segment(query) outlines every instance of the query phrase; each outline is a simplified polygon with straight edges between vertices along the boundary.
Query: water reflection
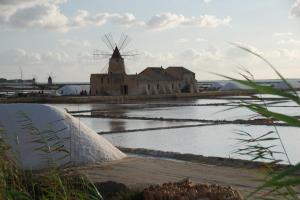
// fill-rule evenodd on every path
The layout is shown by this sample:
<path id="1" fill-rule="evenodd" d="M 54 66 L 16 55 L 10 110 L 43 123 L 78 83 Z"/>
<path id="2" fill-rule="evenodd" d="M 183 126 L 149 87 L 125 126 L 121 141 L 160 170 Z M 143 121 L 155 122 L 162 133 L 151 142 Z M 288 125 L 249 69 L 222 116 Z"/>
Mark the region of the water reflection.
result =
<path id="1" fill-rule="evenodd" d="M 110 130 L 113 131 L 122 131 L 126 130 L 126 122 L 124 121 L 112 119 L 109 123 L 110 127 Z"/>
<path id="2" fill-rule="evenodd" d="M 126 115 L 127 112 L 131 109 L 133 109 L 134 105 L 120 104 L 91 104 L 91 108 L 90 109 L 92 110 L 91 115 L 101 115 L 105 114 L 114 115 Z"/>

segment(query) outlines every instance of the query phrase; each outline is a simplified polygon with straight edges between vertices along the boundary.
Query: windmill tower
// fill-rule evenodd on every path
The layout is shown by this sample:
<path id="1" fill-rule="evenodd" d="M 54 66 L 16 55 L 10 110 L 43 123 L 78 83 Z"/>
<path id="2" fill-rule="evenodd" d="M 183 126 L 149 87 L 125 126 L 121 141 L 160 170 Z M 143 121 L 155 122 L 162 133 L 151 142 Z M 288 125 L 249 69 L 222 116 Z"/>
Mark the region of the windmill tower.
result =
<path id="1" fill-rule="evenodd" d="M 52 77 L 49 75 L 48 80 L 48 84 L 50 87 L 53 83 Z"/>
<path id="2" fill-rule="evenodd" d="M 126 74 L 125 69 L 124 58 L 122 57 L 120 52 L 117 46 L 116 46 L 110 59 L 109 60 L 109 64 L 108 73 L 111 74 Z"/>

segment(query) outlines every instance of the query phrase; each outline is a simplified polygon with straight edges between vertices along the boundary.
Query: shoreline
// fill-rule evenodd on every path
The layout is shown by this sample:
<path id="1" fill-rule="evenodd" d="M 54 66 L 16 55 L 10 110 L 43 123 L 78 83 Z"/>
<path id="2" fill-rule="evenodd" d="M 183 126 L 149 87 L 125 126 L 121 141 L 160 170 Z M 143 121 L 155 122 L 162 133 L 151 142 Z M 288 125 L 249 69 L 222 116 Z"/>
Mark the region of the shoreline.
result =
<path id="1" fill-rule="evenodd" d="M 188 153 L 182 153 L 165 151 L 155 150 L 140 148 L 130 148 L 117 146 L 118 149 L 127 154 L 130 154 L 145 157 L 151 157 L 157 159 L 169 159 L 177 161 L 184 161 L 193 163 L 197 163 L 217 166 L 224 167 L 230 167 L 250 169 L 257 169 L 265 167 L 267 163 L 259 161 L 255 161 L 239 159 L 235 158 L 228 158 L 211 156 L 207 156 L 199 155 Z M 273 169 L 285 169 L 289 167 L 291 165 L 285 164 L 275 164 Z"/>
<path id="2" fill-rule="evenodd" d="M 102 102 L 119 103 L 133 101 L 144 101 L 151 100 L 168 99 L 191 98 L 214 98 L 224 96 L 236 96 L 251 95 L 256 93 L 253 91 L 205 91 L 207 92 L 191 93 L 185 93 L 169 94 L 153 95 L 131 96 L 60 96 L 38 97 L 28 97 L 6 98 L 0 98 L 0 103 L 93 103 Z"/>

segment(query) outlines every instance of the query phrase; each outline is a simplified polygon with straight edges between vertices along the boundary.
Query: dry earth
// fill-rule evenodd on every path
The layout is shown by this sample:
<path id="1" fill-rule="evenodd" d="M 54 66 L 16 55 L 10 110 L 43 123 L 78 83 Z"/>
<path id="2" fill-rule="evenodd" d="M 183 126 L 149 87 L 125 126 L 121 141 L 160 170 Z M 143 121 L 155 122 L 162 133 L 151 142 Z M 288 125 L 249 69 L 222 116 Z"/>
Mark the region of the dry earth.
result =
<path id="1" fill-rule="evenodd" d="M 93 182 L 97 182 L 112 181 L 122 183 L 131 188 L 143 188 L 150 185 L 156 184 L 160 184 L 168 182 L 176 182 L 188 178 L 193 181 L 199 183 L 217 184 L 223 186 L 230 186 L 235 189 L 239 190 L 242 194 L 244 196 L 255 189 L 261 182 L 260 180 L 264 177 L 262 171 L 255 169 L 250 169 L 230 167 L 209 165 L 205 164 L 170 160 L 152 158 L 128 157 L 122 160 L 110 162 L 78 168 L 82 172 L 88 176 Z"/>

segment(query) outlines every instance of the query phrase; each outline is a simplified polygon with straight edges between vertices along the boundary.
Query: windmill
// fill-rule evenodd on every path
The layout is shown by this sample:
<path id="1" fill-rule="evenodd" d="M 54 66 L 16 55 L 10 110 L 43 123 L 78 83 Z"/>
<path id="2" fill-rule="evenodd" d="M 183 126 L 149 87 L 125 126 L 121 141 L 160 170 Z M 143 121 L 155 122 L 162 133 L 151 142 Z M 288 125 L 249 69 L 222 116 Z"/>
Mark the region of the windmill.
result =
<path id="1" fill-rule="evenodd" d="M 105 34 L 102 38 L 103 43 L 105 44 L 108 49 L 109 50 L 102 50 L 94 49 L 93 55 L 95 60 L 97 58 L 102 59 L 106 59 L 110 58 L 109 60 L 109 64 L 105 65 L 105 69 L 100 70 L 107 73 L 126 73 L 125 68 L 124 62 L 124 58 L 128 59 L 133 57 L 139 55 L 137 51 L 138 50 L 131 50 L 127 51 L 125 50 L 128 45 L 131 41 L 131 39 L 129 36 L 122 33 L 118 42 L 115 42 L 115 41 L 111 33 L 107 34 Z"/>
<path id="2" fill-rule="evenodd" d="M 54 79 L 56 76 L 51 72 L 47 74 L 48 80 L 47 79 L 48 86 L 51 86 L 53 83 Z"/>
<path id="3" fill-rule="evenodd" d="M 37 83 L 37 79 L 38 81 L 37 76 L 38 75 L 32 74 L 32 75 L 32 86 L 34 86 L 35 87 Z"/>

